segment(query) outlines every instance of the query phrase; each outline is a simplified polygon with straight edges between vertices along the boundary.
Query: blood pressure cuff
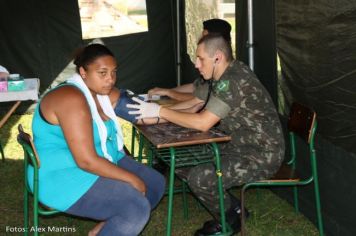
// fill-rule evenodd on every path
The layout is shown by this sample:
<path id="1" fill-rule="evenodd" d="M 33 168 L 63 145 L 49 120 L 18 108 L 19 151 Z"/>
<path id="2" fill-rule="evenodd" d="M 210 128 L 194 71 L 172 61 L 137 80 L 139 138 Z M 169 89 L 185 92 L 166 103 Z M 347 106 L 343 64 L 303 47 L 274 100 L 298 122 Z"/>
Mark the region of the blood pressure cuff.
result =
<path id="1" fill-rule="evenodd" d="M 135 115 L 132 115 L 127 112 L 132 111 L 136 110 L 137 109 L 127 108 L 126 105 L 129 104 L 138 104 L 130 98 L 133 97 L 129 95 L 127 90 L 123 89 L 120 89 L 120 96 L 119 100 L 116 105 L 114 109 L 115 113 L 118 117 L 122 118 L 132 123 L 137 123 L 138 120 L 135 117 Z"/>

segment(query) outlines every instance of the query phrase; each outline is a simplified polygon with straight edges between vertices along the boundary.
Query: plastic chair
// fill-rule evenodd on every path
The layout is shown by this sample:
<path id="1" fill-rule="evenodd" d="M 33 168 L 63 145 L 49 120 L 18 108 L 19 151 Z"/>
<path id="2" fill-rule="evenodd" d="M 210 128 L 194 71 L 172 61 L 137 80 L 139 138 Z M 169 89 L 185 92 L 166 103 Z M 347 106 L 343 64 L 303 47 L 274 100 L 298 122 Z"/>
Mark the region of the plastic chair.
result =
<path id="1" fill-rule="evenodd" d="M 18 127 L 19 135 L 18 133 L 17 139 L 24 151 L 24 228 L 28 230 L 23 234 L 28 236 L 29 226 L 29 195 L 32 194 L 33 196 L 33 227 L 32 227 L 34 235 L 39 235 L 37 230 L 39 225 L 38 215 L 52 215 L 60 212 L 56 210 L 51 209 L 45 206 L 40 204 L 38 198 L 39 190 L 38 175 L 38 171 L 40 167 L 40 161 L 31 137 L 28 133 L 24 132 L 22 125 L 20 124 Z M 33 184 L 33 194 L 28 184 L 27 170 L 30 164 L 34 168 Z"/>
<path id="2" fill-rule="evenodd" d="M 317 219 L 319 232 L 319 234 L 324 236 L 320 199 L 318 180 L 316 156 L 314 145 L 315 132 L 317 127 L 316 114 L 313 110 L 299 103 L 293 103 L 288 120 L 288 130 L 290 139 L 291 155 L 290 161 L 282 165 L 278 172 L 273 178 L 266 180 L 262 180 L 254 182 L 250 182 L 243 185 L 241 189 L 241 235 L 245 235 L 245 212 L 244 203 L 245 199 L 244 195 L 246 190 L 251 187 L 263 187 L 286 186 L 293 187 L 294 201 L 294 206 L 297 213 L 299 212 L 297 187 L 314 183 L 314 187 Z M 303 158 L 310 158 L 311 166 L 311 173 L 309 177 L 301 179 L 297 177 L 295 170 L 296 168 L 296 135 L 300 137 L 307 145 L 309 150 L 309 155 L 307 155 Z"/>

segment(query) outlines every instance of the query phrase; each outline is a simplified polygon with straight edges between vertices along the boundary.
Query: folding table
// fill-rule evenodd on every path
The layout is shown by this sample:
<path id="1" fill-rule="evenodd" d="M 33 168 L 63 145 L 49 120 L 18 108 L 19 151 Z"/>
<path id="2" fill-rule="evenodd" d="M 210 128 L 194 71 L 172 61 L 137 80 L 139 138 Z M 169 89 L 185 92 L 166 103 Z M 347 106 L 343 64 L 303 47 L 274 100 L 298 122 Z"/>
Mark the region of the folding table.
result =
<path id="1" fill-rule="evenodd" d="M 0 130 L 8 120 L 18 107 L 20 105 L 21 101 L 31 100 L 35 101 L 38 100 L 39 83 L 39 79 L 37 78 L 29 78 L 24 80 L 25 89 L 21 91 L 14 91 L 0 92 L 0 103 L 3 102 L 15 102 L 13 105 L 1 119 L 0 122 Z M 0 145 L 1 153 L 3 161 L 5 158 L 4 154 L 2 151 L 1 143 Z"/>
<path id="2" fill-rule="evenodd" d="M 218 181 L 218 188 L 220 199 L 219 203 L 220 207 L 221 221 L 224 234 L 227 233 L 227 227 L 225 223 L 225 214 L 223 197 L 222 176 L 223 174 L 220 168 L 220 158 L 219 149 L 217 143 L 220 142 L 226 142 L 231 140 L 232 137 L 214 128 L 206 132 L 199 131 L 178 126 L 171 123 L 163 123 L 165 124 L 149 125 L 134 125 L 133 135 L 137 131 L 139 134 L 139 150 L 138 159 L 142 161 L 142 151 L 145 142 L 149 147 L 149 156 L 148 160 L 150 165 L 152 161 L 153 156 L 160 159 L 170 167 L 168 190 L 168 212 L 166 236 L 171 235 L 171 227 L 173 202 L 174 184 L 174 179 L 176 168 L 184 168 L 206 163 L 211 163 L 215 165 L 216 174 Z"/>

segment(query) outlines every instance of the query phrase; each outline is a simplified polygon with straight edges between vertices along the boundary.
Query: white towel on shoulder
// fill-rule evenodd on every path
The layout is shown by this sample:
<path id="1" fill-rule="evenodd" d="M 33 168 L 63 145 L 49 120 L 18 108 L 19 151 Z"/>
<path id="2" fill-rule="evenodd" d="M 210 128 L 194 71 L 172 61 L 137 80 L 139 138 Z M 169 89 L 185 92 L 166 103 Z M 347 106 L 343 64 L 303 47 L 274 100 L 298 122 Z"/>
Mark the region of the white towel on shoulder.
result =
<path id="1" fill-rule="evenodd" d="M 93 97 L 88 88 L 79 74 L 76 74 L 67 80 L 68 83 L 71 83 L 79 87 L 84 94 L 87 100 L 90 107 L 91 113 L 94 121 L 98 128 L 99 135 L 101 143 L 101 147 L 105 158 L 112 162 L 113 160 L 111 156 L 107 152 L 106 144 L 107 136 L 107 130 L 105 125 L 99 114 Z M 98 100 L 101 107 L 106 115 L 114 122 L 116 130 L 118 150 L 122 150 L 123 146 L 123 137 L 121 127 L 117 120 L 116 116 L 109 98 L 109 96 L 105 95 L 97 95 Z"/>

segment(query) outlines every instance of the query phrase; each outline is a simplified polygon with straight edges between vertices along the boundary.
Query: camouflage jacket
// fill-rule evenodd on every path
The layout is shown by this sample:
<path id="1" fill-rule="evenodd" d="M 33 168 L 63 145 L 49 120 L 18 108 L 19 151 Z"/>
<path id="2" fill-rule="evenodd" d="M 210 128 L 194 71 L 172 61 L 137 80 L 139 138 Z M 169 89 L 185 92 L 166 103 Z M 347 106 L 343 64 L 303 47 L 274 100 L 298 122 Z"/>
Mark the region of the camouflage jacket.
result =
<path id="1" fill-rule="evenodd" d="M 252 159 L 249 161 L 263 162 L 267 161 L 268 163 L 275 162 L 280 163 L 284 156 L 284 139 L 279 118 L 275 107 L 268 92 L 260 82 L 255 75 L 246 65 L 239 61 L 233 61 L 225 71 L 219 80 L 213 82 L 213 89 L 205 109 L 215 114 L 221 118 L 218 128 L 232 136 L 232 141 L 221 146 L 221 154 L 233 157 L 243 156 Z M 208 83 L 203 83 L 196 81 L 194 95 L 203 100 L 206 100 L 209 88 Z M 268 159 L 263 160 L 258 156 L 262 156 Z"/>

